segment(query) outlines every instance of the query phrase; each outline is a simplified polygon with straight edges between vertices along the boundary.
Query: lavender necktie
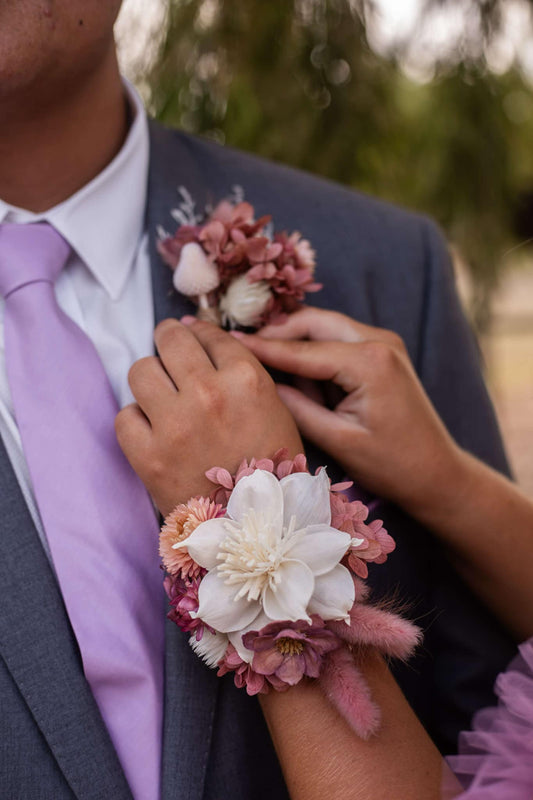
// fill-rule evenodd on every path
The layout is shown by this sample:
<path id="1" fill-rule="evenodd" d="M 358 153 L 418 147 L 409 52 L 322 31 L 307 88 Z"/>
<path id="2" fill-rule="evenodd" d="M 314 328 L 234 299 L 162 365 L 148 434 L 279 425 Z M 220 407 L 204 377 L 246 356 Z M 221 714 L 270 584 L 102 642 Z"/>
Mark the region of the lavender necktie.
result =
<path id="1" fill-rule="evenodd" d="M 70 247 L 50 225 L 42 223 L 28 225 L 0 224 L 0 293 L 5 299 L 4 325 L 7 373 L 15 414 L 37 502 L 68 614 L 78 641 L 87 678 L 135 797 L 139 800 L 157 800 L 159 795 L 162 719 L 164 601 L 157 552 L 157 521 L 149 497 L 119 448 L 114 432 L 114 420 L 118 407 L 97 352 L 88 337 L 58 307 L 53 286 L 70 253 Z"/>

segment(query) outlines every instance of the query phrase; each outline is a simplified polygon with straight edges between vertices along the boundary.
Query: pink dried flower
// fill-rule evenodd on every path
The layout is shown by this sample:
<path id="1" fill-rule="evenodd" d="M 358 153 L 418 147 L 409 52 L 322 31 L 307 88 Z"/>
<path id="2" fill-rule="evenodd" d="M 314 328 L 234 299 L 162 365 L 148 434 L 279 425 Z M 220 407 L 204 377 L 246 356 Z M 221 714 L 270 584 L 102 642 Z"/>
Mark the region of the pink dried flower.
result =
<path id="1" fill-rule="evenodd" d="M 373 700 L 368 684 L 365 677 L 358 667 L 350 650 L 346 647 L 342 647 L 327 656 L 326 662 L 320 678 L 320 684 L 326 695 L 358 736 L 367 741 L 378 730 L 381 717 L 379 708 Z"/>
<path id="2" fill-rule="evenodd" d="M 354 536 L 357 527 L 365 522 L 368 517 L 369 512 L 368 507 L 358 500 L 351 501 L 343 494 L 335 491 L 330 494 L 330 499 L 332 518 L 332 526 L 349 533 Z"/>
<path id="3" fill-rule="evenodd" d="M 301 238 L 300 232 L 294 232 L 289 238 L 287 244 L 292 244 L 295 253 L 295 257 L 301 268 L 310 270 L 313 275 L 316 264 L 316 253 L 308 240 Z"/>
<path id="4" fill-rule="evenodd" d="M 166 518 L 160 534 L 159 550 L 166 571 L 173 575 L 179 575 L 184 578 L 191 577 L 197 577 L 201 568 L 190 556 L 186 547 L 182 547 L 174 549 L 174 545 L 189 537 L 192 532 L 203 522 L 221 515 L 223 507 L 206 498 L 201 497 L 191 499 L 185 504 L 179 504 Z"/>
<path id="5" fill-rule="evenodd" d="M 384 528 L 382 520 L 375 520 L 368 524 L 361 523 L 354 525 L 355 536 L 364 540 L 359 544 L 354 543 L 347 556 L 346 562 L 348 567 L 357 575 L 362 578 L 368 577 L 367 561 L 380 564 L 385 562 L 389 553 L 395 549 L 395 541 Z"/>
<path id="6" fill-rule="evenodd" d="M 301 305 L 306 293 L 318 291 L 322 288 L 320 284 L 314 282 L 315 255 L 307 240 L 302 240 L 299 233 L 294 233 L 290 236 L 286 233 L 279 233 L 274 236 L 274 243 L 281 246 L 281 251 L 274 261 L 276 269 L 275 274 L 269 268 L 268 275 L 257 269 L 252 272 L 253 280 L 266 279 L 273 292 L 273 299 L 269 307 L 263 316 L 263 324 L 272 324 L 281 319 L 285 314 L 293 312 Z"/>
<path id="7" fill-rule="evenodd" d="M 223 658 L 219 663 L 219 668 L 217 675 L 221 677 L 230 672 L 234 672 L 234 683 L 237 688 L 246 688 L 247 693 L 251 696 L 258 694 L 267 694 L 270 688 L 270 684 L 266 677 L 255 672 L 252 667 L 241 659 L 233 645 L 229 643 Z M 284 685 L 278 686 L 273 687 L 282 690 L 289 687 Z"/>
<path id="8" fill-rule="evenodd" d="M 274 473 L 280 480 L 288 475 L 298 473 L 309 472 L 306 458 L 303 453 L 296 455 L 294 459 L 289 458 L 288 449 L 284 448 L 277 451 L 273 458 L 274 464 Z"/>
<path id="9" fill-rule="evenodd" d="M 389 610 L 365 603 L 364 598 L 354 604 L 350 612 L 350 622 L 348 626 L 345 621 L 328 621 L 327 627 L 343 640 L 351 646 L 369 646 L 373 647 L 386 656 L 397 658 L 406 661 L 422 640 L 422 632 L 416 625 L 399 614 Z"/>
<path id="10" fill-rule="evenodd" d="M 191 617 L 191 612 L 197 612 L 199 605 L 198 594 L 199 586 L 205 570 L 202 570 L 201 576 L 188 580 L 175 575 L 167 575 L 164 581 L 164 587 L 172 607 L 166 616 L 184 632 L 194 632 L 197 640 L 201 640 L 205 627 L 212 633 L 215 632 L 200 619 Z"/>
<path id="11" fill-rule="evenodd" d="M 272 459 L 257 459 L 253 458 L 249 461 L 244 458 L 237 469 L 235 475 L 231 475 L 227 469 L 219 467 L 213 467 L 205 473 L 207 478 L 216 486 L 211 496 L 213 501 L 225 506 L 235 486 L 242 478 L 251 475 L 257 468 L 272 473 L 280 480 L 290 474 L 309 472 L 305 455 L 300 453 L 293 459 L 289 459 L 289 451 L 284 447 L 275 453 Z"/>
<path id="12" fill-rule="evenodd" d="M 192 242 L 197 242 L 201 226 L 182 225 L 176 232 L 174 236 L 169 236 L 163 239 L 157 240 L 156 245 L 157 249 L 163 260 L 173 271 L 178 264 L 182 249 L 185 244 Z"/>
<path id="13" fill-rule="evenodd" d="M 204 248 L 207 254 L 216 259 L 220 257 L 224 250 L 228 241 L 228 233 L 221 221 L 213 220 L 200 229 L 198 236 L 198 241 Z"/>
<path id="14" fill-rule="evenodd" d="M 346 565 L 357 575 L 364 579 L 368 577 L 367 562 L 384 563 L 389 553 L 395 549 L 395 542 L 385 529 L 381 520 L 375 520 L 369 523 L 366 522 L 369 514 L 368 508 L 360 501 L 350 501 L 344 494 L 337 492 L 332 492 L 330 498 L 332 517 L 331 525 L 350 534 L 354 540 L 345 560 Z"/>
<path id="15" fill-rule="evenodd" d="M 254 221 L 254 209 L 252 205 L 246 202 L 242 202 L 235 205 L 228 200 L 222 200 L 215 208 L 211 215 L 211 219 L 218 220 L 222 223 L 229 229 L 240 226 L 253 225 Z"/>
<path id="16" fill-rule="evenodd" d="M 320 671 L 323 655 L 339 647 L 340 641 L 336 635 L 324 627 L 324 621 L 317 615 L 312 615 L 311 625 L 304 620 L 293 622 L 282 621 L 269 623 L 261 631 L 250 631 L 243 636 L 243 643 L 246 648 L 254 652 L 252 667 L 255 672 L 267 676 L 270 680 L 273 676 L 287 685 L 294 685 L 300 681 L 303 676 L 318 677 Z"/>

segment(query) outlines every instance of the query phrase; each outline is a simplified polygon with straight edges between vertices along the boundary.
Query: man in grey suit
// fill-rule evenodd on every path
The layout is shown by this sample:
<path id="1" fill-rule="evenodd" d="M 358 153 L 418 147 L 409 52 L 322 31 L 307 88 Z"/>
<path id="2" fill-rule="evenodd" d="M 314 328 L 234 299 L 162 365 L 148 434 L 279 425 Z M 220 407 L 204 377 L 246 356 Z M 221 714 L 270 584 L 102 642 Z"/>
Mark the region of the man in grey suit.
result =
<path id="1" fill-rule="evenodd" d="M 56 287 L 59 304 L 94 343 L 120 404 L 128 402 L 127 371 L 134 359 L 150 353 L 153 323 L 192 311 L 187 301 L 172 290 L 170 271 L 161 263 L 155 247 L 156 226 L 170 227 L 177 186 L 185 186 L 200 206 L 240 184 L 258 213 L 273 213 L 277 228 L 302 231 L 317 249 L 322 290 L 316 301 L 368 323 L 396 330 L 403 338 L 430 398 L 459 444 L 505 473 L 507 467 L 492 409 L 479 370 L 476 347 L 458 305 L 447 249 L 434 225 L 427 220 L 306 175 L 146 122 L 134 93 L 120 80 L 111 31 L 120 1 L 88 4 L 82 0 L 10 0 L 0 6 L 0 246 L 3 223 L 45 222 L 57 229 L 72 251 Z M 0 795 L 8 800 L 144 798 L 127 774 L 84 672 L 79 640 L 70 619 L 48 540 L 54 533 L 43 524 L 27 470 L 3 359 L 0 363 L 0 597 Z M 397 592 L 426 630 L 425 646 L 412 664 L 395 673 L 411 704 L 441 748 L 450 752 L 474 710 L 490 702 L 492 681 L 512 653 L 512 645 L 453 573 L 438 545 L 396 508 L 385 504 L 381 513 L 400 544 L 395 555 L 371 578 L 376 596 Z M 165 681 L 162 699 L 161 798 L 285 798 L 286 790 L 259 707 L 227 679 L 220 680 L 195 657 L 179 630 L 169 622 L 165 632 Z M 324 457 L 308 449 L 310 462 L 323 463 Z"/>

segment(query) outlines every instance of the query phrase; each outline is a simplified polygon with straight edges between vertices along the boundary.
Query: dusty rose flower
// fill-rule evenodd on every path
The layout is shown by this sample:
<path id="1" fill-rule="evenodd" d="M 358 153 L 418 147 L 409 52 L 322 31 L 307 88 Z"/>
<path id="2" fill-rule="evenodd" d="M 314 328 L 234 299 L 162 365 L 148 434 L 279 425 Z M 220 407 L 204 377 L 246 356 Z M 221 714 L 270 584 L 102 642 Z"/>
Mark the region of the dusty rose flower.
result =
<path id="1" fill-rule="evenodd" d="M 229 644 L 223 658 L 220 660 L 217 676 L 221 677 L 233 671 L 234 675 L 234 682 L 237 688 L 241 688 L 245 687 L 248 694 L 252 696 L 258 694 L 266 694 L 269 690 L 268 682 L 264 676 L 257 673 L 252 669 L 250 665 L 244 662 L 240 657 L 232 644 Z"/>
<path id="2" fill-rule="evenodd" d="M 347 555 L 346 564 L 355 574 L 362 578 L 368 578 L 368 570 L 367 563 L 371 562 L 380 564 L 385 562 L 389 553 L 395 549 L 395 542 L 383 526 L 383 520 L 375 520 L 368 524 L 361 524 L 354 526 L 356 530 L 356 535 L 364 540 L 359 544 L 357 539 L 352 540 L 353 544 Z"/>
<path id="3" fill-rule="evenodd" d="M 309 472 L 306 458 L 303 453 L 295 456 L 294 459 L 289 458 L 288 449 L 284 448 L 277 451 L 273 458 L 274 464 L 274 473 L 280 480 L 290 474 L 305 472 Z"/>
<path id="4" fill-rule="evenodd" d="M 315 677 L 319 676 L 323 655 L 339 647 L 340 641 L 331 631 L 325 628 L 323 620 L 317 615 L 312 615 L 312 625 L 302 620 L 295 622 L 272 622 L 259 631 L 251 631 L 243 636 L 243 644 L 247 649 L 255 651 L 251 665 L 254 671 L 271 679 L 274 676 L 286 684 L 293 685 L 299 682 L 303 676 Z"/>
<path id="5" fill-rule="evenodd" d="M 350 534 L 352 538 L 352 544 L 344 562 L 358 577 L 365 579 L 369 576 L 367 562 L 384 563 L 389 553 L 395 549 L 395 541 L 386 531 L 381 520 L 375 520 L 369 523 L 367 521 L 369 513 L 368 507 L 360 501 L 351 501 L 343 494 L 339 492 L 331 492 L 330 499 L 332 515 L 332 526 Z"/>
<path id="6" fill-rule="evenodd" d="M 220 221 L 212 220 L 199 231 L 198 240 L 204 248 L 208 255 L 216 259 L 223 253 L 228 241 L 228 233 L 225 227 Z"/>
<path id="7" fill-rule="evenodd" d="M 177 576 L 168 575 L 163 582 L 171 607 L 166 616 L 184 632 L 194 633 L 197 640 L 201 639 L 205 628 L 213 633 L 215 632 L 200 619 L 191 617 L 191 612 L 197 611 L 199 604 L 198 591 L 202 576 L 187 580 Z"/>
<path id="8" fill-rule="evenodd" d="M 223 225 L 229 229 L 243 225 L 253 225 L 254 221 L 254 210 L 252 205 L 246 202 L 242 202 L 235 205 L 228 200 L 222 200 L 215 208 L 211 215 L 211 219 L 220 221 Z"/>
<path id="9" fill-rule="evenodd" d="M 254 671 L 251 665 L 243 661 L 232 644 L 230 642 L 223 657 L 219 662 L 219 669 L 216 676 L 221 677 L 231 672 L 234 672 L 234 683 L 237 688 L 246 688 L 247 693 L 251 696 L 258 694 L 267 694 L 271 687 L 278 691 L 284 691 L 288 689 L 290 685 L 281 681 L 275 676 L 265 676 Z"/>
<path id="10" fill-rule="evenodd" d="M 198 525 L 207 520 L 215 518 L 222 513 L 222 507 L 214 502 L 206 498 L 193 498 L 186 503 L 178 505 L 166 518 L 160 534 L 159 551 L 166 571 L 173 575 L 179 575 L 183 578 L 192 577 L 197 577 L 201 569 L 188 553 L 186 547 L 174 548 L 174 546 L 189 536 Z"/>
<path id="11" fill-rule="evenodd" d="M 368 507 L 358 500 L 350 501 L 344 494 L 337 492 L 332 492 L 330 499 L 332 518 L 332 524 L 336 527 L 349 533 L 355 537 L 357 528 L 365 522 L 369 514 Z"/>
<path id="12" fill-rule="evenodd" d="M 201 226 L 183 225 L 176 231 L 175 236 L 169 236 L 163 239 L 158 239 L 156 243 L 156 247 L 164 262 L 173 270 L 176 268 L 184 245 L 191 242 L 197 242 Z"/>
<path id="13" fill-rule="evenodd" d="M 289 238 L 288 241 L 293 245 L 297 261 L 298 261 L 301 268 L 310 270 L 313 275 L 316 264 L 316 254 L 309 241 L 302 238 L 298 232 L 294 232 Z"/>
<path id="14" fill-rule="evenodd" d="M 293 459 L 289 458 L 289 452 L 285 447 L 275 453 L 272 459 L 257 459 L 253 458 L 249 461 L 244 458 L 233 477 L 225 468 L 214 467 L 206 472 L 206 476 L 216 487 L 212 494 L 212 500 L 222 505 L 226 505 L 235 485 L 244 477 L 251 475 L 257 468 L 272 473 L 280 480 L 290 474 L 309 472 L 306 458 L 304 454 L 299 454 Z"/>

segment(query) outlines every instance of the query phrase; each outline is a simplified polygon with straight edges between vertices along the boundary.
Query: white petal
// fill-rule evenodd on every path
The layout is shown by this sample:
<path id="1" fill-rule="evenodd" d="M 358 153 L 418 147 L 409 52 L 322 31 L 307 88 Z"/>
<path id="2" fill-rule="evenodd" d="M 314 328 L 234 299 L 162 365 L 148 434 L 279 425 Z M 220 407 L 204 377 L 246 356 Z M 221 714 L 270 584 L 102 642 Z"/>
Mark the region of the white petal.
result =
<path id="1" fill-rule="evenodd" d="M 283 494 L 283 526 L 288 527 L 293 516 L 296 518 L 296 531 L 310 525 L 330 525 L 331 521 L 329 482 L 325 469 L 321 469 L 317 476 L 313 476 L 307 473 L 297 473 L 289 475 L 282 479 L 280 483 Z"/>
<path id="2" fill-rule="evenodd" d="M 185 545 L 191 557 L 201 566 L 209 570 L 213 569 L 218 565 L 217 557 L 222 541 L 229 535 L 224 526 L 224 518 L 217 518 L 208 520 L 200 524 L 192 533 L 188 538 L 179 543 L 181 546 Z"/>
<path id="3" fill-rule="evenodd" d="M 274 589 L 266 588 L 263 597 L 263 608 L 268 617 L 272 620 L 286 620 L 295 621 L 304 619 L 309 621 L 307 606 L 314 589 L 314 578 L 310 569 L 300 561 L 292 560 L 287 560 L 282 562 L 278 568 L 277 573 L 281 579 Z"/>
<path id="4" fill-rule="evenodd" d="M 355 590 L 353 580 L 348 569 L 341 565 L 337 565 L 334 569 L 324 575 L 315 578 L 315 587 L 308 607 L 310 613 L 319 614 L 324 620 L 333 619 L 346 619 L 353 605 L 355 598 Z"/>
<path id="5" fill-rule="evenodd" d="M 242 522 L 244 517 L 253 508 L 257 515 L 262 515 L 265 522 L 270 522 L 274 527 L 275 531 L 281 532 L 282 518 L 283 496 L 280 483 L 271 473 L 263 470 L 255 470 L 253 474 L 242 478 L 237 484 L 230 497 L 227 508 L 227 513 L 230 517 L 238 522 Z"/>
<path id="6" fill-rule="evenodd" d="M 258 616 L 249 624 L 241 630 L 228 633 L 229 642 L 234 646 L 242 660 L 250 664 L 253 658 L 254 652 L 247 649 L 242 642 L 242 637 L 248 632 L 252 630 L 260 630 L 273 621 L 269 619 L 264 612 L 260 612 Z"/>
<path id="7" fill-rule="evenodd" d="M 301 537 L 294 537 L 294 544 L 289 546 L 285 553 L 288 558 L 300 560 L 309 566 L 315 576 L 324 574 L 332 570 L 335 565 L 339 563 L 350 546 L 351 538 L 349 534 L 334 528 L 321 525 L 310 525 Z"/>
<path id="8" fill-rule="evenodd" d="M 215 668 L 222 657 L 223 657 L 228 645 L 229 640 L 227 635 L 222 633 L 213 634 L 205 628 L 201 639 L 198 641 L 195 634 L 190 636 L 189 643 L 194 652 L 211 668 Z"/>
<path id="9" fill-rule="evenodd" d="M 195 615 L 219 632 L 226 632 L 238 630 L 250 623 L 258 614 L 260 607 L 257 602 L 249 601 L 245 598 L 235 599 L 237 592 L 235 586 L 228 586 L 215 570 L 204 576 L 199 588 L 199 608 Z"/>

